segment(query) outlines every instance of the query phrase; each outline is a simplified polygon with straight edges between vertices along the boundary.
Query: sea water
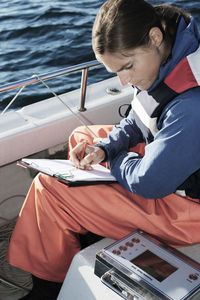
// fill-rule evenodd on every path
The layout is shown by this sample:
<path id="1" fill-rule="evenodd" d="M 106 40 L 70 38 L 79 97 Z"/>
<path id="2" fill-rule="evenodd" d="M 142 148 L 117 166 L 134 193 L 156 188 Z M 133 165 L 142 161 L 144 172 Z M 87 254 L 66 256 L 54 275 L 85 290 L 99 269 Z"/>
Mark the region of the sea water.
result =
<path id="1" fill-rule="evenodd" d="M 92 49 L 91 40 L 92 25 L 99 8 L 104 2 L 103 0 L 46 0 L 0 0 L 0 85 L 2 85 L 31 77 L 34 73 L 40 75 L 67 67 L 90 61 L 95 59 Z M 34 84 L 26 88 L 11 107 L 13 109 L 35 102 L 37 102 L 48 97 L 52 96 L 46 88 L 41 84 Z M 48 83 L 54 90 L 58 94 L 73 90 L 80 87 L 81 72 L 77 72 L 72 74 L 49 80 Z M 200 1 L 182 0 L 175 1 L 151 0 L 149 2 L 153 4 L 164 3 L 173 4 L 190 11 L 200 25 Z M 111 76 L 102 68 L 89 71 L 88 83 L 90 84 Z M 14 89 L 12 92 L 0 93 L 0 111 L 6 106 L 18 90 Z"/>

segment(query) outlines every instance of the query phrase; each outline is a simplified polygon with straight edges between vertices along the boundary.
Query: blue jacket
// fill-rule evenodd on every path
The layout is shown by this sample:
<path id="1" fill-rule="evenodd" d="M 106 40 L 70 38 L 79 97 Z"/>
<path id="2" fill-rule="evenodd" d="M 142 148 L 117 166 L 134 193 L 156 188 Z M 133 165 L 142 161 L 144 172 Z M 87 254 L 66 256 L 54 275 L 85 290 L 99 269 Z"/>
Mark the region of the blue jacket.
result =
<path id="1" fill-rule="evenodd" d="M 116 177 L 117 181 L 129 191 L 147 198 L 158 198 L 163 197 L 176 191 L 181 184 L 192 174 L 200 168 L 200 140 L 199 136 L 200 128 L 200 87 L 189 90 L 181 94 L 174 99 L 166 106 L 161 115 L 158 122 L 158 132 L 155 136 L 153 141 L 149 143 L 143 135 L 139 127 L 137 126 L 131 110 L 128 117 L 122 120 L 119 125 L 115 126 L 107 138 L 103 139 L 99 145 L 105 150 L 110 165 L 111 173 Z M 149 91 L 156 87 L 169 74 L 182 58 L 195 51 L 199 47 L 200 35 L 195 22 L 192 17 L 190 24 L 186 25 L 185 21 L 181 19 L 177 32 L 176 38 L 170 58 L 165 65 L 161 66 L 158 78 Z M 144 157 L 140 157 L 137 153 L 131 152 L 128 149 L 143 141 L 146 141 L 145 153 Z"/>

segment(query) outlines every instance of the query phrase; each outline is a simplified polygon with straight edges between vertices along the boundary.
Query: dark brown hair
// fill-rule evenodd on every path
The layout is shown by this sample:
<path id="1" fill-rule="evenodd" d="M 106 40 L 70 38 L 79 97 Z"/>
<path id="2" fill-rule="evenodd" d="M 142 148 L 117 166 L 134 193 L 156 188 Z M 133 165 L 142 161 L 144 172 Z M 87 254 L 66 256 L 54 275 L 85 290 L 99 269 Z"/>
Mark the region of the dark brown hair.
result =
<path id="1" fill-rule="evenodd" d="M 92 34 L 92 42 L 94 53 L 102 55 L 106 51 L 123 53 L 123 51 L 129 50 L 141 46 L 147 45 L 149 41 L 149 32 L 152 27 L 158 27 L 163 34 L 166 43 L 172 45 L 174 41 L 177 27 L 181 17 L 183 17 L 188 24 L 191 16 L 186 12 L 176 7 L 168 5 L 160 5 L 154 6 L 143 0 L 107 0 L 101 7 L 94 23 Z"/>

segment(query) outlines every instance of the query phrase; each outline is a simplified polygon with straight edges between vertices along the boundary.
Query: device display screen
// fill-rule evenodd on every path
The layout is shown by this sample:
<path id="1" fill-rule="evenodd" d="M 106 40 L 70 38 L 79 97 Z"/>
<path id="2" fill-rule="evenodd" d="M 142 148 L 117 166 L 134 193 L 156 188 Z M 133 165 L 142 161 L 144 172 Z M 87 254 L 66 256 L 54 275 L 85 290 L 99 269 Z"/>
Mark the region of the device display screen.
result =
<path id="1" fill-rule="evenodd" d="M 135 258 L 131 260 L 131 262 L 144 271 L 160 282 L 161 282 L 177 270 L 177 268 L 173 266 L 166 261 L 161 258 L 153 253 L 151 251 L 147 250 Z"/>

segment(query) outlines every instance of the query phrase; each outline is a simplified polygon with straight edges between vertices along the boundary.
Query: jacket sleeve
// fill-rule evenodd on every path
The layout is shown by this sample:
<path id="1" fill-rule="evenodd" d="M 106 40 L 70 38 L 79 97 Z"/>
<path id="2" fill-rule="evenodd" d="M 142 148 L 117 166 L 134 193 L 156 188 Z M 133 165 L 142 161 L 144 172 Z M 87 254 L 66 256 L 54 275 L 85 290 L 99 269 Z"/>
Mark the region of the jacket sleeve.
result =
<path id="1" fill-rule="evenodd" d="M 131 110 L 127 118 L 125 118 L 121 121 L 119 125 L 115 125 L 113 129 L 109 134 L 107 138 L 102 139 L 100 142 L 95 145 L 96 146 L 100 147 L 105 151 L 107 159 L 105 159 L 109 161 L 111 160 L 118 155 L 120 155 L 123 151 L 128 152 L 129 147 L 133 147 L 139 143 L 143 141 L 143 136 L 141 131 L 137 126 L 134 120 L 133 114 Z"/>
<path id="2" fill-rule="evenodd" d="M 199 116 L 200 110 L 200 88 L 196 89 L 197 97 L 194 97 L 195 91 L 193 93 L 190 91 L 183 94 L 171 104 L 171 107 L 163 113 L 162 124 L 160 130 L 155 137 L 154 141 L 145 147 L 145 154 L 143 158 L 139 157 L 136 153 L 129 152 L 123 149 L 114 156 L 109 155 L 111 172 L 116 178 L 120 184 L 130 191 L 146 198 L 157 198 L 162 197 L 174 192 L 181 183 L 200 167 L 200 154 L 199 156 L 200 142 L 199 136 L 200 128 Z"/>

